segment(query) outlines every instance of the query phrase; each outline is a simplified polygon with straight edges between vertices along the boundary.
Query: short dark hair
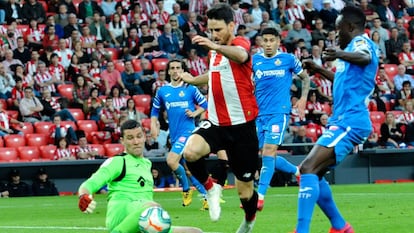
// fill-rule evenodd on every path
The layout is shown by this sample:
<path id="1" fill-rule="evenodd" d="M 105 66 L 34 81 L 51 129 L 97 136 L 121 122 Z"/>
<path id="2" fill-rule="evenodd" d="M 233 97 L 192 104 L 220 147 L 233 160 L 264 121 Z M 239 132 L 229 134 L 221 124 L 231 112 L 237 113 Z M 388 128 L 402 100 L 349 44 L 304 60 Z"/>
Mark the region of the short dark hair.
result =
<path id="1" fill-rule="evenodd" d="M 234 21 L 234 17 L 232 8 L 227 4 L 223 3 L 220 3 L 215 5 L 207 11 L 207 15 L 208 19 L 221 20 L 225 20 L 223 21 L 227 24 Z"/>
<path id="2" fill-rule="evenodd" d="M 268 28 L 264 28 L 261 33 L 260 35 L 262 36 L 265 35 L 273 35 L 277 37 L 280 37 L 280 35 L 277 29 L 276 29 L 272 27 L 266 27 Z"/>
<path id="3" fill-rule="evenodd" d="M 364 13 L 361 8 L 355 6 L 349 5 L 351 6 L 347 6 L 342 9 L 341 14 L 343 15 L 343 19 L 342 20 L 352 23 L 358 26 L 360 30 L 364 31 L 366 22 L 366 17 Z"/>
<path id="4" fill-rule="evenodd" d="M 167 64 L 166 69 L 168 70 L 170 68 L 170 64 L 173 62 L 176 62 L 181 63 L 182 68 L 184 72 L 189 72 L 185 62 L 181 60 L 177 59 L 171 59 L 173 60 L 169 60 L 169 62 Z M 169 80 L 170 80 L 170 76 L 168 72 L 166 72 L 166 79 Z"/>
<path id="5" fill-rule="evenodd" d="M 128 120 L 124 122 L 121 126 L 121 137 L 125 136 L 124 135 L 125 130 L 133 129 L 142 127 L 140 123 L 135 120 Z"/>
<path id="6" fill-rule="evenodd" d="M 411 82 L 407 80 L 403 82 L 402 85 L 403 87 L 407 85 L 409 85 L 411 88 Z"/>

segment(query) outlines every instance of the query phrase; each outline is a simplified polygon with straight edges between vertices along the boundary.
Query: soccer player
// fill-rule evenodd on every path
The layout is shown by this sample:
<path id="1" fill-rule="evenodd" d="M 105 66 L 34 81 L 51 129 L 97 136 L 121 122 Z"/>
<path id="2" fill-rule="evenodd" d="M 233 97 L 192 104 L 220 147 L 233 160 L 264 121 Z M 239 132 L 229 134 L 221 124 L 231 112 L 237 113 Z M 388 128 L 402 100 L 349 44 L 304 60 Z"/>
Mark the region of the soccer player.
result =
<path id="1" fill-rule="evenodd" d="M 159 124 L 158 119 L 161 107 L 166 110 L 169 124 L 169 129 L 172 147 L 167 156 L 167 163 L 180 181 L 183 189 L 183 206 L 188 206 L 192 201 L 192 194 L 186 174 L 185 168 L 180 162 L 185 144 L 195 127 L 195 122 L 194 118 L 204 112 L 207 107 L 207 102 L 205 98 L 197 88 L 191 85 L 186 84 L 182 81 L 180 76 L 186 69 L 185 62 L 176 59 L 168 61 L 167 68 L 167 76 L 171 78 L 171 83 L 161 87 L 157 92 L 154 98 L 151 114 L 151 133 L 152 137 L 157 138 L 159 133 Z"/>
<path id="2" fill-rule="evenodd" d="M 229 165 L 236 178 L 235 182 L 240 200 L 244 210 L 245 216 L 237 232 L 251 232 L 255 222 L 258 196 L 254 188 L 254 175 L 257 169 L 258 159 L 258 143 L 255 120 L 258 112 L 257 104 L 253 92 L 251 58 L 249 57 L 250 45 L 249 41 L 242 37 L 237 37 L 233 34 L 235 25 L 231 7 L 226 4 L 216 4 L 207 12 L 208 20 L 208 27 L 212 34 L 211 39 L 200 36 L 193 37 L 192 42 L 204 47 L 209 50 L 210 69 L 208 73 L 195 77 L 188 73 L 181 75 L 184 81 L 196 85 L 209 84 L 208 99 L 208 120 L 201 123 L 197 129 L 190 137 L 184 150 L 184 156 L 191 172 L 205 187 L 207 191 L 207 199 L 209 206 L 209 212 L 211 220 L 218 221 L 221 213 L 220 200 L 222 189 L 219 184 L 214 183 L 207 170 L 205 159 L 211 152 L 215 153 L 220 150 L 225 150 L 227 154 Z"/>
<path id="3" fill-rule="evenodd" d="M 304 114 L 310 82 L 307 74 L 302 68 L 302 64 L 294 55 L 278 51 L 281 39 L 280 35 L 275 28 L 265 28 L 261 34 L 263 41 L 263 45 L 264 52 L 253 55 L 252 60 L 252 68 L 254 76 L 255 90 L 255 94 L 259 109 L 258 117 L 256 120 L 257 130 L 259 141 L 259 147 L 262 151 L 262 165 L 258 189 L 258 210 L 262 210 L 264 203 L 264 197 L 271 181 L 275 168 L 288 173 L 292 173 L 298 176 L 299 172 L 298 168 L 282 157 L 277 157 L 277 148 L 282 144 L 284 133 L 288 124 L 291 110 L 290 93 L 290 88 L 292 84 L 292 72 L 300 77 L 303 82 L 301 96 L 294 107 L 298 109 L 303 118 Z"/>
<path id="4" fill-rule="evenodd" d="M 120 140 L 125 148 L 125 153 L 119 156 L 115 156 L 106 160 L 100 167 L 91 177 L 81 184 L 78 191 L 79 195 L 79 207 L 82 212 L 87 213 L 92 213 L 96 206 L 92 194 L 101 189 L 104 185 L 108 184 L 108 201 L 106 219 L 106 226 L 110 232 L 122 233 L 139 232 L 139 228 L 138 221 L 141 214 L 146 208 L 160 205 L 153 200 L 153 180 L 151 170 L 152 162 L 143 156 L 144 145 L 146 138 L 144 129 L 136 120 L 128 120 L 121 125 L 121 135 Z M 173 227 L 170 232 L 179 233 L 197 233 L 202 232 L 200 229 L 192 227 Z"/>
<path id="5" fill-rule="evenodd" d="M 333 98 L 334 104 L 333 113 L 329 120 L 328 129 L 322 134 L 309 154 L 300 165 L 301 179 L 298 197 L 298 221 L 295 233 L 310 233 L 310 224 L 315 203 L 319 206 L 331 222 L 330 233 L 353 233 L 354 231 L 351 225 L 344 220 L 334 202 L 330 188 L 327 182 L 323 177 L 328 167 L 334 166 L 343 160 L 352 150 L 354 145 L 361 144 L 368 138 L 372 129 L 367 106 L 369 97 L 375 86 L 375 76 L 378 66 L 377 48 L 371 40 L 364 35 L 365 15 L 359 8 L 352 6 L 346 6 L 336 21 L 336 25 L 339 32 L 339 48 L 328 48 L 324 53 L 324 58 L 331 61 L 336 59 L 336 73 L 326 70 L 310 61 L 304 61 L 305 67 L 320 74 L 333 82 Z"/>

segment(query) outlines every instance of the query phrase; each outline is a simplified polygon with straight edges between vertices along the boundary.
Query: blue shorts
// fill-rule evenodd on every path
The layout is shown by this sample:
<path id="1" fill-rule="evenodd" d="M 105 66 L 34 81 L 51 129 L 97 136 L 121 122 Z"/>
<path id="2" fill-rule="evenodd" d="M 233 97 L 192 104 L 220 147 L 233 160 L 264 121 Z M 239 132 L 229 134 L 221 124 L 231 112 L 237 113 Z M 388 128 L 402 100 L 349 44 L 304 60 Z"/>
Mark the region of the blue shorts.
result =
<path id="1" fill-rule="evenodd" d="M 259 142 L 259 148 L 262 149 L 264 144 L 281 145 L 283 142 L 284 137 L 284 133 L 288 126 L 289 118 L 289 114 L 275 114 L 272 115 L 259 116 L 256 120 L 257 133 Z"/>
<path id="2" fill-rule="evenodd" d="M 335 154 L 336 158 L 336 162 L 337 164 L 343 160 L 353 149 L 355 145 L 363 144 L 370 134 L 372 130 L 358 129 L 354 129 L 349 126 L 346 128 L 338 126 L 332 125 L 318 138 L 316 144 L 329 148 L 334 147 Z"/>
<path id="3" fill-rule="evenodd" d="M 185 145 L 188 139 L 191 134 L 187 135 L 180 136 L 175 142 L 172 142 L 172 144 L 170 152 L 177 153 L 175 154 L 182 155 Z"/>

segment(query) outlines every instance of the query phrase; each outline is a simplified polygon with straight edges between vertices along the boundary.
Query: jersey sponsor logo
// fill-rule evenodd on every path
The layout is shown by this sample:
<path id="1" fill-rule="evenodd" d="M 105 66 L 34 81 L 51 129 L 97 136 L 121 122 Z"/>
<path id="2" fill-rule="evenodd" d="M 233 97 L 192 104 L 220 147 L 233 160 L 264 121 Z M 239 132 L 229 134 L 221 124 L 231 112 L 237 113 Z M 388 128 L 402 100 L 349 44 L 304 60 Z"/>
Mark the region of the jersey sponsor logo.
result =
<path id="1" fill-rule="evenodd" d="M 261 79 L 259 78 L 269 76 L 280 77 L 284 77 L 286 72 L 285 70 L 264 70 L 266 71 L 257 70 L 255 74 L 258 79 Z"/>
<path id="2" fill-rule="evenodd" d="M 339 127 L 337 126 L 331 125 L 333 126 L 329 126 L 329 130 L 330 130 L 334 131 L 339 129 Z"/>
<path id="3" fill-rule="evenodd" d="M 188 101 L 178 101 L 176 102 L 167 102 L 165 105 L 167 109 L 167 110 L 171 108 L 177 107 L 182 108 L 188 108 L 189 104 Z"/>
<path id="4" fill-rule="evenodd" d="M 279 125 L 272 125 L 272 129 L 270 130 L 274 133 L 276 133 L 280 132 L 280 130 Z"/>

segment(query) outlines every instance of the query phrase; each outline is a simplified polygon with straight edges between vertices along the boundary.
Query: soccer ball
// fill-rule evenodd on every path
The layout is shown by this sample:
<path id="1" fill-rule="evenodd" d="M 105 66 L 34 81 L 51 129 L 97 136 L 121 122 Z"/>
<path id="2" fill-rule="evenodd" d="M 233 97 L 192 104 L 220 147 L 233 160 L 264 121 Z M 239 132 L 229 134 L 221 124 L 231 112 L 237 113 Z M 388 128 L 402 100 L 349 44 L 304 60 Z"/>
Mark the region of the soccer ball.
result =
<path id="1" fill-rule="evenodd" d="M 139 226 L 140 232 L 145 233 L 168 233 L 171 227 L 171 219 L 167 211 L 166 211 L 160 207 L 156 206 L 158 207 L 150 207 L 144 210 L 140 216 L 139 221 Z"/>

